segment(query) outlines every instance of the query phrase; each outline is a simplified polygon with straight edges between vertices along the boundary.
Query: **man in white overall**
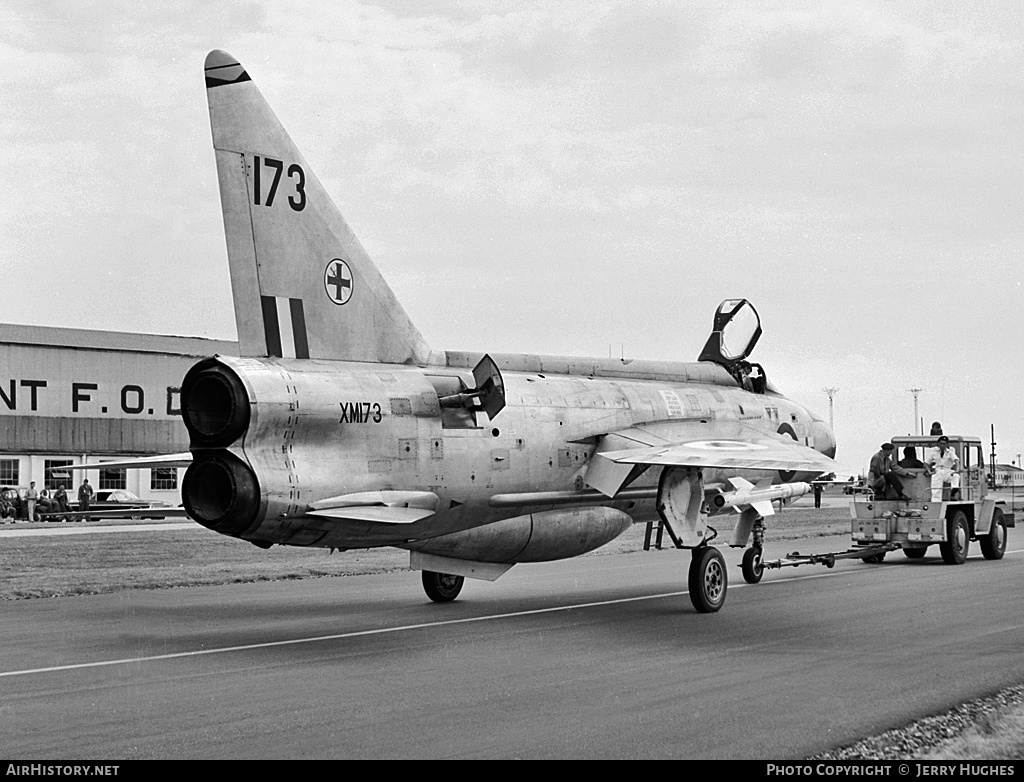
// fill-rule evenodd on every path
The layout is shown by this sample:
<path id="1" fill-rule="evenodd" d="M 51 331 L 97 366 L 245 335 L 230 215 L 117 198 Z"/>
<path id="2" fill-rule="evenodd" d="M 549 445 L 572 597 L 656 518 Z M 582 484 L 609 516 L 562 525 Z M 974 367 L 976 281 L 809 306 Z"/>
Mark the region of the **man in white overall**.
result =
<path id="1" fill-rule="evenodd" d="M 959 460 L 954 451 L 950 449 L 948 437 L 942 435 L 937 442 L 937 447 L 930 449 L 926 462 L 932 473 L 931 482 L 931 498 L 934 503 L 942 501 L 942 491 L 944 482 L 948 481 L 951 488 L 950 499 L 956 499 L 960 488 Z"/>

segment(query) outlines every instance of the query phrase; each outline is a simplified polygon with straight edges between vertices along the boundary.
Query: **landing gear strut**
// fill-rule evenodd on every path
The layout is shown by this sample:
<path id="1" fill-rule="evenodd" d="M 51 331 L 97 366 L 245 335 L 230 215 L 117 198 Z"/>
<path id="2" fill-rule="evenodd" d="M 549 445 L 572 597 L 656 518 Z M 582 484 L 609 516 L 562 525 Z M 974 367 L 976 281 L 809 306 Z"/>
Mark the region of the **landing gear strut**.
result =
<path id="1" fill-rule="evenodd" d="M 677 546 L 693 549 L 688 576 L 689 595 L 694 608 L 701 613 L 718 612 L 724 604 L 727 588 L 727 579 L 724 559 L 719 551 L 707 545 L 718 533 L 707 524 L 708 507 L 706 502 L 702 470 L 690 467 L 670 466 L 663 469 L 659 482 L 656 508 L 663 522 L 678 533 Z"/>
<path id="2" fill-rule="evenodd" d="M 758 516 L 753 523 L 752 532 L 753 538 L 751 547 L 745 550 L 742 559 L 741 568 L 744 579 L 748 584 L 756 584 L 760 582 L 764 574 L 763 553 L 765 531 L 764 520 L 762 516 Z"/>

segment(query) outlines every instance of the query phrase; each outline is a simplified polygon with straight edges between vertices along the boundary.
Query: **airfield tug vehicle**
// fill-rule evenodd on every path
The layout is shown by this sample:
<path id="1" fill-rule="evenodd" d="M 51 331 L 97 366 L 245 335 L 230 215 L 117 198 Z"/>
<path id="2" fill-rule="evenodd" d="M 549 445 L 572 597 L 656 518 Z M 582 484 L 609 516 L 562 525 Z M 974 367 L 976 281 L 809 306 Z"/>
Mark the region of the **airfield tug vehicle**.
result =
<path id="1" fill-rule="evenodd" d="M 985 472 L 981 440 L 973 437 L 948 436 L 949 448 L 958 456 L 960 487 L 956 489 L 947 481 L 933 492 L 931 475 L 922 467 L 905 468 L 911 475 L 900 477 L 907 500 L 889 499 L 866 486 L 854 495 L 851 505 L 851 528 L 853 547 L 847 551 L 807 555 L 794 553 L 780 559 L 767 561 L 745 556 L 742 567 L 745 580 L 749 583 L 759 582 L 764 570 L 806 564 L 823 564 L 831 569 L 836 560 L 858 558 L 868 563 L 880 563 L 890 551 L 901 549 L 907 558 L 922 559 L 931 545 L 937 544 L 945 564 L 962 564 L 967 558 L 971 540 L 978 541 L 985 559 L 998 560 L 1003 557 L 1007 544 L 1007 528 L 1015 526 L 1013 513 L 1006 510 L 1004 502 L 989 495 L 989 486 Z M 907 436 L 891 438 L 897 455 L 902 453 L 911 446 L 926 464 L 929 449 L 937 446 L 938 436 Z"/>

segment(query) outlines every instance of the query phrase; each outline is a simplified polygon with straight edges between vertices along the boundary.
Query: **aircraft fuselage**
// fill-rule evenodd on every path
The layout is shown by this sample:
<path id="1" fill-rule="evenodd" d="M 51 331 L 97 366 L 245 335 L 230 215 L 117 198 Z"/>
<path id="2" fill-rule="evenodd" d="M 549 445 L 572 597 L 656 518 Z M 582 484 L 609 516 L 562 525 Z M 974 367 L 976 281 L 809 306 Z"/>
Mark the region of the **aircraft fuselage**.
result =
<path id="1" fill-rule="evenodd" d="M 439 399 L 472 386 L 471 355 L 451 353 L 444 368 L 318 360 L 215 358 L 216 372 L 236 377 L 234 407 L 249 406 L 247 421 L 205 446 L 193 444 L 194 466 L 204 487 L 220 485 L 210 477 L 226 464 L 232 486 L 252 481 L 247 500 L 197 519 L 213 529 L 255 542 L 342 548 L 403 545 L 546 510 L 597 505 L 617 509 L 637 522 L 655 516 L 654 492 L 660 470 L 650 470 L 632 483 L 624 498 L 599 497 L 585 484 L 588 466 L 601 434 L 657 421 L 741 421 L 770 432 L 781 432 L 828 455 L 834 454 L 834 439 L 826 424 L 803 407 L 775 393 L 745 392 L 723 368 L 709 363 L 631 362 L 527 356 L 495 356 L 503 376 L 506 406 L 491 420 L 477 409 L 442 407 Z M 331 496 L 393 490 L 432 492 L 439 500 L 432 516 L 412 523 L 398 524 L 311 516 L 310 505 Z M 768 472 L 706 469 L 703 476 L 707 485 L 739 475 L 758 481 Z M 802 475 L 774 472 L 773 481 L 802 479 Z M 520 500 L 502 504 L 492 500 L 512 495 Z M 530 493 L 558 493 L 558 497 L 529 497 Z"/>

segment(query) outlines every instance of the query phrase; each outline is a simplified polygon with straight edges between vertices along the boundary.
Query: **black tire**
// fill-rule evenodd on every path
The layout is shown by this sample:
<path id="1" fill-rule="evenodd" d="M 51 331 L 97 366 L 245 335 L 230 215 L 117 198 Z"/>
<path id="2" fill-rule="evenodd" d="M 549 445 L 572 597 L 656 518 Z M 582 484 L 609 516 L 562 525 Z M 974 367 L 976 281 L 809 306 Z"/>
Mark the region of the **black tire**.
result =
<path id="1" fill-rule="evenodd" d="M 920 559 L 924 557 L 927 551 L 927 548 L 904 548 L 903 552 L 907 558 L 914 559 Z"/>
<path id="2" fill-rule="evenodd" d="M 862 561 L 869 564 L 880 564 L 885 558 L 887 552 L 883 552 L 868 556 L 862 558 Z"/>
<path id="3" fill-rule="evenodd" d="M 943 561 L 947 564 L 954 565 L 962 564 L 967 559 L 970 542 L 970 533 L 966 516 L 963 511 L 957 510 L 952 516 L 947 519 L 947 542 L 940 543 L 939 546 Z"/>
<path id="4" fill-rule="evenodd" d="M 464 583 L 464 577 L 455 575 L 439 573 L 428 571 L 422 571 L 422 583 L 427 596 L 434 602 L 442 603 L 454 601 L 461 591 Z"/>
<path id="5" fill-rule="evenodd" d="M 690 599 L 695 609 L 701 613 L 711 613 L 719 611 L 724 603 L 727 590 L 727 575 L 724 559 L 719 551 L 713 547 L 703 546 L 693 550 L 689 571 L 688 583 Z"/>
<path id="6" fill-rule="evenodd" d="M 993 512 L 992 524 L 989 534 L 979 539 L 981 549 L 984 557 L 990 560 L 998 560 L 1003 558 L 1007 544 L 1007 531 L 1003 511 L 999 508 L 995 508 Z"/>
<path id="7" fill-rule="evenodd" d="M 756 584 L 760 582 L 763 576 L 764 568 L 762 558 L 762 550 L 756 547 L 752 547 L 745 550 L 742 560 L 741 568 L 744 579 L 748 584 Z"/>

